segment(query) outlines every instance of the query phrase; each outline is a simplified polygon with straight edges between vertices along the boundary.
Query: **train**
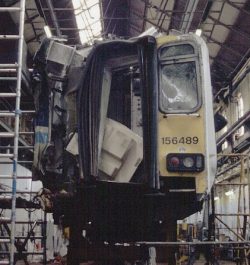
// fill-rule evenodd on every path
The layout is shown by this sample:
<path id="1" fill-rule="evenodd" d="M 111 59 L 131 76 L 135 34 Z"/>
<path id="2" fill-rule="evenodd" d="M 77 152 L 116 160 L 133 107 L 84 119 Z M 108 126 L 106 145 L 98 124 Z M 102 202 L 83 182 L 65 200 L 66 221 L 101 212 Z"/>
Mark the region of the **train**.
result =
<path id="1" fill-rule="evenodd" d="M 34 58 L 33 91 L 36 110 L 34 159 L 32 171 L 34 180 L 41 180 L 44 188 L 40 195 L 45 210 L 53 213 L 55 222 L 69 228 L 68 262 L 72 265 L 79 265 L 81 261 L 112 262 L 124 261 L 133 262 L 145 259 L 145 242 L 172 242 L 176 240 L 176 227 L 177 221 L 201 210 L 206 196 L 210 191 L 215 177 L 217 164 L 212 92 L 208 50 L 203 39 L 192 33 L 178 35 L 144 36 L 127 40 L 116 39 L 103 41 L 96 41 L 93 45 L 84 47 L 70 47 L 53 38 L 44 40 Z M 163 250 L 157 247 L 157 260 L 174 264 L 174 249 Z"/>

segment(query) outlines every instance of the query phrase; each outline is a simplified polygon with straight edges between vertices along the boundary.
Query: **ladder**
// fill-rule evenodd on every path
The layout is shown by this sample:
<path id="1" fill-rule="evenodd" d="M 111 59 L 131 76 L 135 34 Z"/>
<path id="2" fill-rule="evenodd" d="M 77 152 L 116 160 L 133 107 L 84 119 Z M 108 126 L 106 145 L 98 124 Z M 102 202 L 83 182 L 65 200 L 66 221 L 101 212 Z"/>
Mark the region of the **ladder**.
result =
<path id="1" fill-rule="evenodd" d="M 0 12 L 14 12 L 19 13 L 19 31 L 18 35 L 0 35 L 0 41 L 9 40 L 18 41 L 18 49 L 17 62 L 4 64 L 0 64 L 0 73 L 7 73 L 12 72 L 16 73 L 16 77 L 2 76 L 1 74 L 0 81 L 16 81 L 16 88 L 15 92 L 6 93 L 2 93 L 0 87 L 0 98 L 15 98 L 15 111 L 0 111 L 0 117 L 12 117 L 15 119 L 14 124 L 14 132 L 0 132 L 0 138 L 7 138 L 5 137 L 13 138 L 14 142 L 13 151 L 12 153 L 0 153 L 0 158 L 11 158 L 13 162 L 12 179 L 11 210 L 11 215 L 10 220 L 6 220 L 6 218 L 3 220 L 0 219 L 0 223 L 9 221 L 11 224 L 10 237 L 6 239 L 0 239 L 0 244 L 9 244 L 10 249 L 9 254 L 9 260 L 0 261 L 0 265 L 7 264 L 14 265 L 15 244 L 16 222 L 16 198 L 17 174 L 18 152 L 19 130 L 19 123 L 21 112 L 20 108 L 21 90 L 22 69 L 23 55 L 24 32 L 25 10 L 25 0 L 20 0 L 20 5 L 17 7 L 0 7 Z"/>

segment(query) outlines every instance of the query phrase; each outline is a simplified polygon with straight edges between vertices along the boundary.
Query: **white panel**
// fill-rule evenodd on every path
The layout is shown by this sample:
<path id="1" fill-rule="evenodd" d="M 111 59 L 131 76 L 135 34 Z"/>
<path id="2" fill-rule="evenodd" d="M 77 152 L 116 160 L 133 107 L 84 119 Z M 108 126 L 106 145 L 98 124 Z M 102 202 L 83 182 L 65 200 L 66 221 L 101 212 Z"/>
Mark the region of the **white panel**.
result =
<path id="1" fill-rule="evenodd" d="M 150 24 L 152 23 L 146 22 L 145 26 L 145 30 L 149 29 L 150 28 L 154 25 Z"/>
<path id="2" fill-rule="evenodd" d="M 42 185 L 40 181 L 33 181 L 32 183 L 31 179 L 20 179 L 18 180 L 17 181 L 17 191 L 28 191 L 26 192 L 33 191 L 37 191 L 42 188 Z M 11 175 L 12 173 L 13 165 L 11 160 L 7 159 L 1 159 L 0 162 L 1 162 L 0 167 L 0 175 Z M 31 171 L 24 167 L 18 164 L 17 169 L 17 174 L 18 176 L 29 177 L 31 176 Z M 7 191 L 11 190 L 12 184 L 12 180 L 8 179 L 1 179 L 0 177 L 0 188 L 5 187 Z M 3 162 L 5 162 L 8 164 L 3 164 Z M 22 195 L 23 198 L 26 195 Z"/>
<path id="3" fill-rule="evenodd" d="M 208 31 L 208 32 L 212 31 L 213 27 L 213 25 L 208 23 L 206 24 L 205 22 L 202 27 L 203 32 Z"/>
<path id="4" fill-rule="evenodd" d="M 158 6 L 159 7 L 162 1 L 163 0 L 154 0 L 149 2 L 152 4 L 150 5 L 154 6 Z"/>
<path id="5" fill-rule="evenodd" d="M 160 16 L 161 12 L 156 9 L 158 8 L 156 8 L 150 7 L 152 8 L 148 8 L 147 11 L 146 17 L 150 20 L 154 20 L 155 23 L 157 23 L 158 19 Z"/>
<path id="6" fill-rule="evenodd" d="M 214 28 L 212 35 L 212 39 L 213 38 L 217 40 L 222 43 L 225 41 L 230 31 L 230 30 L 221 25 L 216 25 Z"/>
<path id="7" fill-rule="evenodd" d="M 214 43 L 207 43 L 208 49 L 209 49 L 209 53 L 211 57 L 215 57 L 220 49 L 220 46 Z"/>
<path id="8" fill-rule="evenodd" d="M 224 187 L 217 188 L 216 196 L 220 197 L 218 198 L 220 199 L 215 202 L 215 209 L 216 213 L 229 214 L 236 214 L 238 211 L 238 205 L 239 187 L 237 186 L 232 187 L 226 186 L 222 186 Z M 226 224 L 236 232 L 237 224 L 237 217 L 235 216 L 219 216 L 219 218 L 223 220 Z M 224 226 L 218 222 L 217 223 L 217 227 L 218 227 L 222 228 L 219 230 L 222 238 L 223 236 L 224 238 L 229 236 L 232 240 L 236 240 L 235 234 L 234 236 L 232 232 L 231 232 Z M 241 195 L 240 212 L 244 212 L 243 195 L 242 197 L 243 192 L 241 189 Z M 233 189 L 234 193 L 232 195 L 228 196 L 225 195 L 225 192 L 229 190 Z M 249 198 L 248 197 L 248 189 L 249 188 L 245 187 L 245 198 Z M 247 199 L 246 199 L 246 209 L 248 210 L 249 208 L 249 204 Z M 241 217 L 240 216 L 241 224 L 241 228 L 243 223 L 243 218 Z M 235 182 L 239 182 L 238 178 Z"/>
<path id="9" fill-rule="evenodd" d="M 33 30 L 30 24 L 26 23 L 24 29 L 24 36 L 26 41 L 35 37 L 34 34 Z M 45 23 L 43 18 L 39 16 L 32 21 L 35 23 L 35 28 L 40 28 L 42 29 L 41 32 L 44 33 L 43 30 Z M 37 50 L 40 45 L 40 44 L 36 42 L 32 42 L 28 44 L 28 47 L 31 54 L 34 54 Z M 34 0 L 26 0 L 26 8 L 29 9 L 35 9 L 37 8 Z M 19 25 L 19 13 L 17 12 L 10 12 L 10 15 L 15 23 L 18 25 Z M 39 13 L 37 12 L 39 11 L 35 11 L 27 10 L 28 16 L 31 17 Z M 17 4 L 13 5 L 14 6 L 19 6 L 19 5 L 18 1 Z M 37 29 L 36 31 L 38 33 L 39 33 Z"/>
<path id="10" fill-rule="evenodd" d="M 106 122 L 109 100 L 110 89 L 111 85 L 111 71 L 105 68 L 104 71 L 103 75 L 102 88 L 101 102 L 100 115 L 100 122 L 99 135 L 98 146 L 101 147 L 102 145 L 102 144 Z M 101 151 L 101 148 L 99 148 L 98 156 L 98 160 L 99 159 Z"/>
<path id="11" fill-rule="evenodd" d="M 215 11 L 220 11 L 222 7 L 223 3 L 222 1 L 214 1 L 212 6 L 210 12 Z"/>
<path id="12" fill-rule="evenodd" d="M 227 25 L 233 25 L 235 22 L 239 14 L 239 11 L 235 8 L 228 4 L 225 4 L 223 9 L 222 12 L 220 19 L 221 22 Z"/>
<path id="13" fill-rule="evenodd" d="M 109 180 L 113 180 L 119 182 L 129 182 L 135 171 L 138 166 L 142 160 L 143 156 L 143 151 L 142 138 L 136 134 L 128 128 L 122 124 L 111 119 L 107 119 L 106 127 L 103 142 L 101 157 L 99 165 L 100 172 L 101 178 Z"/>

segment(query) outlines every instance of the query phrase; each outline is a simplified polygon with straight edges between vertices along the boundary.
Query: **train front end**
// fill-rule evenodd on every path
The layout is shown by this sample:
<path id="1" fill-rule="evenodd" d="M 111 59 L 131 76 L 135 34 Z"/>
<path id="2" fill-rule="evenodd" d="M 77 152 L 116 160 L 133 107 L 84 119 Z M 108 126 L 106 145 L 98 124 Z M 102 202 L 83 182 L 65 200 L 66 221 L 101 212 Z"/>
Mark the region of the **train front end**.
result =
<path id="1" fill-rule="evenodd" d="M 186 192 L 194 191 L 199 195 L 203 194 L 210 191 L 216 172 L 216 149 L 212 99 L 212 91 L 210 77 L 209 60 L 207 48 L 203 40 L 199 37 L 193 34 L 158 38 L 158 64 L 159 86 L 159 113 L 158 144 L 159 168 L 161 180 L 169 186 L 170 191 L 175 192 L 181 191 Z"/>

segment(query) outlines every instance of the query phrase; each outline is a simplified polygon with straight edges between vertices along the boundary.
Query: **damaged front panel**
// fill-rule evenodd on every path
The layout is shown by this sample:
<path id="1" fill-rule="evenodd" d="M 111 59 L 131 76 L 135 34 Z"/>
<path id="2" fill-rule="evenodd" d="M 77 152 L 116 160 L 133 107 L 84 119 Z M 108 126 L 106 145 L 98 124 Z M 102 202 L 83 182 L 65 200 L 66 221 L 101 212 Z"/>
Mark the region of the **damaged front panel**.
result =
<path id="1" fill-rule="evenodd" d="M 110 42 L 77 51 L 72 48 L 48 39 L 45 39 L 35 57 L 35 70 L 33 76 L 33 89 L 36 108 L 35 134 L 36 136 L 33 169 L 33 178 L 42 180 L 44 187 L 50 189 L 53 193 L 62 190 L 73 191 L 76 183 L 82 178 L 86 181 L 99 179 L 114 180 L 121 182 L 128 182 L 132 177 L 142 159 L 142 139 L 125 126 L 119 125 L 118 121 L 130 127 L 131 111 L 131 102 L 127 101 L 131 96 L 131 70 L 138 74 L 139 68 L 138 49 L 139 45 L 135 42 L 127 41 L 120 41 Z M 124 130 L 129 140 L 129 146 L 125 149 L 124 144 L 125 138 L 118 139 Z M 118 177 L 118 171 L 123 168 L 124 176 Z M 115 141 L 115 149 L 107 146 Z M 123 156 L 117 156 L 117 151 L 124 152 Z M 117 102 L 116 91 L 120 98 L 121 102 Z M 134 165 L 130 168 L 126 170 L 126 165 Z M 106 118 L 116 118 L 116 122 L 110 119 Z M 103 140 L 108 141 L 103 144 Z M 106 173 L 110 171 L 110 176 Z M 111 90 L 113 94 L 109 95 Z"/>
<path id="2" fill-rule="evenodd" d="M 35 146 L 33 168 L 33 178 L 42 180 L 44 187 L 49 189 L 54 192 L 63 189 L 69 190 L 72 189 L 72 183 L 78 174 L 76 166 L 76 159 L 69 153 L 65 151 L 67 146 L 77 129 L 76 98 L 78 87 L 81 83 L 80 74 L 82 70 L 84 60 L 83 56 L 76 52 L 75 49 L 66 46 L 49 39 L 45 39 L 36 54 L 35 59 L 35 69 L 33 75 L 33 90 L 36 110 L 35 129 Z"/>

